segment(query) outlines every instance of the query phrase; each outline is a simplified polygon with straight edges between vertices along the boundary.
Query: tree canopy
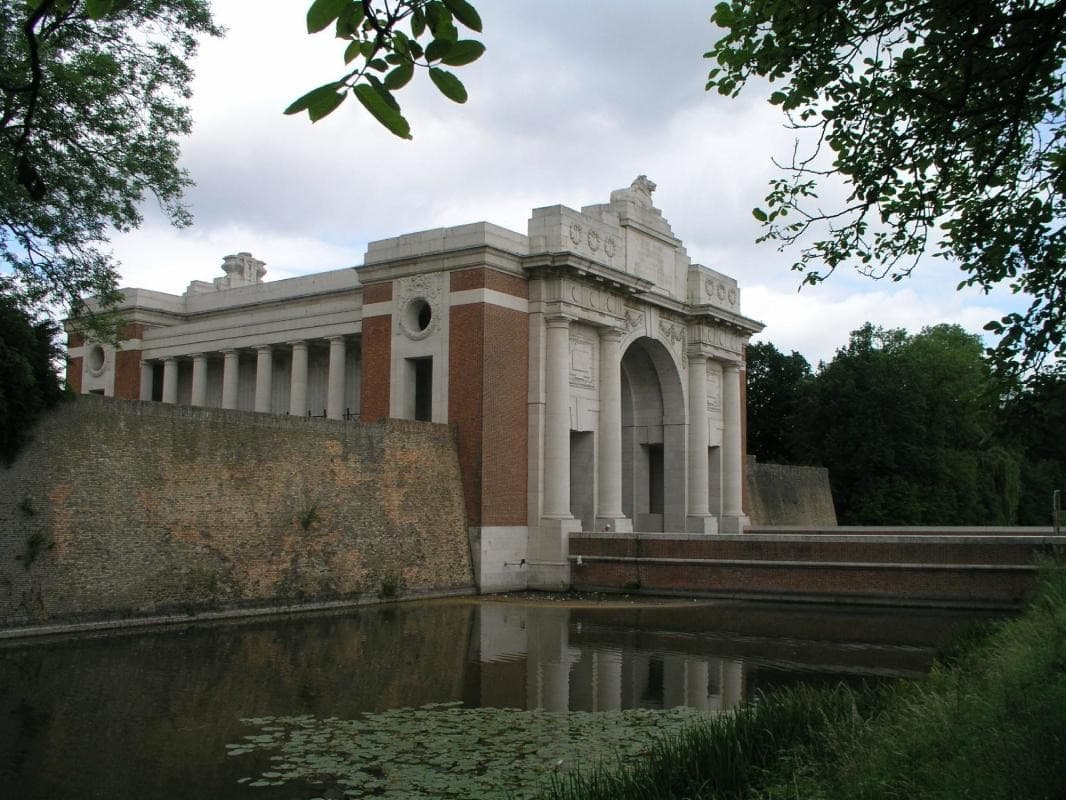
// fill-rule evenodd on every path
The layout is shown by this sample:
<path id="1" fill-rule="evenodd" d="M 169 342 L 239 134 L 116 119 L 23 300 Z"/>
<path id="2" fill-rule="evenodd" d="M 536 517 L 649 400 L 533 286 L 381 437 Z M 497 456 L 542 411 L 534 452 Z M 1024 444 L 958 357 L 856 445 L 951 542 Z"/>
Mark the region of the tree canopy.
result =
<path id="1" fill-rule="evenodd" d="M 57 404 L 62 396 L 62 390 L 54 365 L 58 355 L 55 343 L 56 325 L 50 320 L 36 317 L 13 296 L 0 294 L 0 463 L 10 464 L 26 439 L 31 423 L 40 412 Z"/>
<path id="2" fill-rule="evenodd" d="M 186 225 L 190 218 L 180 199 L 190 179 L 178 166 L 178 137 L 191 129 L 188 103 L 192 73 L 188 62 L 196 49 L 198 35 L 217 35 L 207 0 L 0 0 L 0 242 L 0 293 L 77 316 L 84 310 L 84 298 L 97 295 L 106 303 L 115 297 L 117 272 L 106 245 L 111 230 L 127 231 L 141 223 L 140 202 L 152 194 L 174 224 Z"/>
<path id="3" fill-rule="evenodd" d="M 817 284 L 842 265 L 866 275 L 901 280 L 928 254 L 956 263 L 965 275 L 959 286 L 976 286 L 987 291 L 1001 283 L 1030 298 L 1027 310 L 992 321 L 985 328 L 1001 336 L 994 355 L 999 366 L 1014 372 L 1041 367 L 1050 355 L 1066 358 L 1066 200 L 1066 0 L 733 0 L 717 4 L 712 20 L 725 32 L 706 55 L 716 62 L 706 87 L 735 98 L 749 83 L 758 92 L 767 80 L 773 89 L 768 99 L 780 107 L 799 138 L 791 159 L 772 182 L 765 206 L 753 212 L 766 225 L 763 239 L 802 248 L 792 268 L 804 273 L 806 282 Z M 839 204 L 821 197 L 842 181 L 847 196 Z"/>
<path id="4" fill-rule="evenodd" d="M 801 424 L 800 406 L 806 386 L 812 378 L 811 366 L 802 355 L 795 351 L 786 356 L 768 343 L 750 343 L 746 351 L 748 450 L 765 462 L 788 463 L 793 457 L 797 439 L 797 426 Z"/>
<path id="5" fill-rule="evenodd" d="M 784 356 L 769 343 L 749 347 L 749 404 L 749 451 L 763 460 L 827 466 L 838 517 L 842 524 L 1013 524 L 1048 525 L 1052 491 L 1066 481 L 1066 465 L 1061 444 L 1061 427 L 1066 419 L 1066 371 L 1048 371 L 1024 385 L 1003 382 L 990 369 L 979 338 L 956 326 L 937 325 L 912 336 L 901 330 L 879 328 L 868 323 L 852 333 L 849 342 L 812 374 L 804 373 L 801 355 Z"/>

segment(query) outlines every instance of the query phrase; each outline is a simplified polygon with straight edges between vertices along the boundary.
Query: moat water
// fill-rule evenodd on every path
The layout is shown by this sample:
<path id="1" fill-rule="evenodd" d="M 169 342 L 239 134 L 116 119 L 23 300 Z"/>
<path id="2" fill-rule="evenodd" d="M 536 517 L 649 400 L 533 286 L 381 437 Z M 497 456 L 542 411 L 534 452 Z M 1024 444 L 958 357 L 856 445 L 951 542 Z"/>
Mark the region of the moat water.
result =
<path id="1" fill-rule="evenodd" d="M 700 715 L 734 707 L 757 693 L 797 681 L 856 681 L 921 676 L 929 669 L 935 647 L 973 618 L 956 613 L 690 602 L 578 604 L 532 597 L 415 602 L 312 615 L 0 646 L 0 798 L 31 800 L 229 798 L 466 797 L 531 797 L 551 772 L 640 754 L 657 735 L 668 734 Z"/>

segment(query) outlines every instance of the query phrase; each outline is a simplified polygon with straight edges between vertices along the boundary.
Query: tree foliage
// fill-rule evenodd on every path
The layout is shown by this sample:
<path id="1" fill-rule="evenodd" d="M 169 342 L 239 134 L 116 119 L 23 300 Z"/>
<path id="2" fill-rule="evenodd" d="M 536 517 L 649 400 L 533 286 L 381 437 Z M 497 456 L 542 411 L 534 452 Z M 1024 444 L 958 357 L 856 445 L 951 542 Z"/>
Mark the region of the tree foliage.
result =
<path id="1" fill-rule="evenodd" d="M 746 349 L 748 452 L 765 462 L 787 463 L 792 459 L 797 439 L 797 428 L 802 424 L 800 410 L 805 391 L 808 387 L 812 377 L 810 365 L 802 355 L 795 351 L 785 356 L 772 343 L 751 343 Z"/>
<path id="2" fill-rule="evenodd" d="M 141 223 L 140 201 L 153 194 L 172 222 L 182 226 L 190 220 L 180 196 L 191 180 L 178 166 L 178 137 L 189 132 L 190 61 L 200 35 L 218 35 L 205 0 L 0 0 L 0 279 L 0 292 L 76 316 L 85 310 L 84 298 L 98 295 L 105 304 L 115 299 L 116 267 L 105 246 L 111 230 L 127 231 Z"/>
<path id="3" fill-rule="evenodd" d="M 1012 524 L 1017 522 L 1021 499 L 1021 476 L 1028 454 L 1009 436 L 997 436 L 1001 414 L 1001 385 L 983 357 L 981 341 L 957 326 L 937 325 L 912 336 L 901 330 L 886 330 L 867 324 L 851 334 L 850 341 L 812 377 L 792 382 L 750 381 L 748 403 L 782 410 L 782 418 L 749 418 L 749 441 L 779 441 L 783 449 L 782 462 L 827 466 L 838 517 L 842 524 Z M 760 397 L 762 390 L 789 392 L 785 399 Z M 768 424 L 779 432 L 768 434 L 758 429 Z M 1046 525 L 1047 514 L 1030 523 Z"/>
<path id="4" fill-rule="evenodd" d="M 36 318 L 13 297 L 0 294 L 0 462 L 10 464 L 26 439 L 31 424 L 40 412 L 55 405 L 62 398 L 62 389 L 54 367 L 59 354 L 54 340 L 59 330 L 51 320 Z"/>
<path id="5" fill-rule="evenodd" d="M 770 99 L 799 133 L 795 153 L 771 185 L 765 208 L 753 212 L 766 225 L 763 239 L 802 247 L 793 268 L 804 273 L 805 282 L 816 283 L 846 264 L 871 277 L 905 278 L 927 253 L 957 263 L 966 276 L 959 286 L 977 286 L 987 291 L 1000 283 L 1029 298 L 1027 310 L 990 322 L 986 328 L 1002 336 L 994 353 L 999 367 L 1017 371 L 1040 367 L 1050 355 L 1066 358 L 1066 127 L 1066 0 L 732 0 L 718 4 L 712 19 L 725 33 L 707 56 L 717 61 L 706 87 L 735 98 L 753 78 L 766 79 L 774 87 Z M 823 206 L 819 194 L 842 178 L 848 194 L 842 203 Z"/>
<path id="6" fill-rule="evenodd" d="M 292 103 L 284 113 L 294 114 L 306 111 L 312 122 L 331 114 L 351 93 L 374 118 L 396 136 L 412 139 L 411 128 L 393 94 L 411 81 L 417 68 L 426 70 L 431 81 L 444 96 L 458 104 L 467 101 L 467 92 L 459 77 L 443 67 L 460 67 L 479 59 L 486 47 L 475 39 L 461 39 L 457 23 L 474 32 L 482 31 L 482 22 L 474 6 L 464 0 L 319 0 L 313 0 L 307 13 L 307 32 L 314 34 L 332 27 L 336 37 L 348 43 L 344 52 L 345 72 L 340 78 L 313 89 Z"/>

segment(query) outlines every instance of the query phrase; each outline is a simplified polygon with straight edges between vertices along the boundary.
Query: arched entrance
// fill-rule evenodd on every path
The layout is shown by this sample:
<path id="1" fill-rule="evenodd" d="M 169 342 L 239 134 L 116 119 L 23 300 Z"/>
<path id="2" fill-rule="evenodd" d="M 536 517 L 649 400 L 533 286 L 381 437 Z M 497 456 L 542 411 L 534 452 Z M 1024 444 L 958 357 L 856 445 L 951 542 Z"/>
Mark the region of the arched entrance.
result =
<path id="1" fill-rule="evenodd" d="M 686 419 L 681 380 L 676 365 L 664 345 L 648 337 L 640 337 L 628 346 L 621 360 L 622 472 L 622 498 L 623 510 L 636 531 L 684 531 L 686 527 Z"/>

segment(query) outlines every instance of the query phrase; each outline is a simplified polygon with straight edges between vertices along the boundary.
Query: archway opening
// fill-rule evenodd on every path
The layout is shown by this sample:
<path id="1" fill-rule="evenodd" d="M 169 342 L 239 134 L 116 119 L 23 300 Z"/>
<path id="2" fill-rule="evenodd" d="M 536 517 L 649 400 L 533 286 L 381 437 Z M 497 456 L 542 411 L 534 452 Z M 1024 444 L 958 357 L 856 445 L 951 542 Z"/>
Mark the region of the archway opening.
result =
<path id="1" fill-rule="evenodd" d="M 621 360 L 623 512 L 633 521 L 634 530 L 643 532 L 684 531 L 686 523 L 686 428 L 681 379 L 674 361 L 663 344 L 647 336 L 635 340 L 626 350 Z"/>

